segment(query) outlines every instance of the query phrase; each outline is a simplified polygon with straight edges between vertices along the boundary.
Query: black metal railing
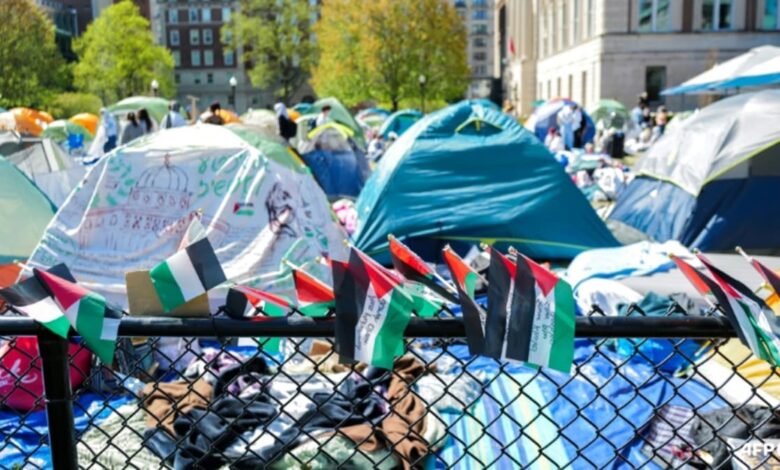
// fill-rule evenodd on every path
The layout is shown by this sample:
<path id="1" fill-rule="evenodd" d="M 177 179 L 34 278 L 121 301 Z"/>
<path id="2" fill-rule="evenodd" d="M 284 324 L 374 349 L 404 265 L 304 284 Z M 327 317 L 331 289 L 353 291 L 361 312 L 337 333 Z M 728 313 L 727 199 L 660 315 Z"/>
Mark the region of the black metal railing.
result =
<path id="1" fill-rule="evenodd" d="M 38 337 L 39 352 L 27 352 L 29 365 L 23 370 L 0 359 L 0 371 L 11 380 L 1 401 L 6 409 L 0 413 L 0 468 L 365 468 L 756 468 L 780 464 L 780 416 L 777 372 L 748 357 L 734 341 L 735 332 L 724 318 L 716 316 L 622 317 L 590 316 L 577 318 L 575 365 L 570 375 L 469 356 L 463 343 L 464 328 L 460 318 L 412 319 L 406 331 L 406 351 L 392 372 L 339 363 L 329 341 L 335 331 L 333 318 L 313 319 L 296 316 L 258 321 L 240 321 L 219 317 L 189 318 L 123 318 L 115 366 L 111 369 L 95 365 L 85 370 L 74 367 L 74 348 L 27 318 L 0 316 L 0 333 L 11 350 L 17 337 Z M 25 378 L 40 368 L 46 390 L 24 410 L 7 393 L 30 387 Z"/>

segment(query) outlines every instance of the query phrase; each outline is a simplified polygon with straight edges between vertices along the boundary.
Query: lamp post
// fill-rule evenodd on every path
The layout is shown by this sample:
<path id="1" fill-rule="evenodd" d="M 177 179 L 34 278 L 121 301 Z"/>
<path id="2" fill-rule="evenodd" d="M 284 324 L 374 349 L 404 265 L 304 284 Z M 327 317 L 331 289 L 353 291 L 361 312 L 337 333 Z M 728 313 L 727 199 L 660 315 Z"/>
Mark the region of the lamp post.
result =
<path id="1" fill-rule="evenodd" d="M 155 79 L 154 78 L 151 82 L 151 88 L 153 95 L 153 96 L 157 97 L 158 96 L 159 86 L 159 82 Z"/>
<path id="2" fill-rule="evenodd" d="M 235 108 L 236 90 L 238 82 L 235 76 L 231 76 L 229 80 L 230 91 L 229 104 Z"/>
<path id="3" fill-rule="evenodd" d="M 427 79 L 425 75 L 424 74 L 420 74 L 418 78 L 419 86 L 420 84 L 421 104 L 421 110 L 424 115 L 425 113 L 425 87 Z"/>

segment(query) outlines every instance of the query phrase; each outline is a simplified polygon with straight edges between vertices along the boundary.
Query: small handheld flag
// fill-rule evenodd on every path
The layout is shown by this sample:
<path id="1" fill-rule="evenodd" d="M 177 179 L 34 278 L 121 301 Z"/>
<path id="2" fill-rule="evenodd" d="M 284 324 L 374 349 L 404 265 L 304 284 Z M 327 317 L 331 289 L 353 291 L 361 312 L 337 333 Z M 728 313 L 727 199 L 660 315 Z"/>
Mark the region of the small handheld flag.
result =
<path id="1" fill-rule="evenodd" d="M 107 307 L 105 299 L 98 294 L 89 291 L 78 285 L 49 272 L 34 269 L 34 275 L 52 296 L 69 321 L 71 325 L 83 339 L 87 346 L 106 364 L 112 364 L 116 345 L 121 314 Z"/>
<path id="2" fill-rule="evenodd" d="M 769 287 L 777 294 L 780 294 L 780 275 L 766 266 L 756 259 L 747 254 L 741 247 L 737 247 L 736 251 L 748 260 L 754 268 L 761 276 Z"/>
<path id="3" fill-rule="evenodd" d="M 60 337 L 67 339 L 70 328 L 70 323 L 68 319 L 37 277 L 33 276 L 14 285 L 0 290 L 0 296 L 11 306 L 30 317 Z"/>
<path id="4" fill-rule="evenodd" d="M 331 288 L 321 281 L 310 275 L 298 267 L 288 263 L 292 271 L 293 278 L 295 285 L 297 300 L 297 309 L 306 316 L 317 317 L 325 316 L 335 305 L 335 296 Z"/>
<path id="5" fill-rule="evenodd" d="M 485 348 L 484 324 L 486 315 L 484 309 L 475 301 L 475 288 L 478 275 L 448 246 L 443 249 L 443 257 L 455 281 L 463 314 L 465 331 L 470 354 L 474 355 L 482 354 Z"/>
<path id="6" fill-rule="evenodd" d="M 169 312 L 226 281 L 226 276 L 208 238 L 201 238 L 150 270 L 150 277 L 165 312 Z"/>
<path id="7" fill-rule="evenodd" d="M 450 286 L 439 277 L 434 270 L 429 267 L 419 256 L 412 251 L 404 244 L 392 235 L 388 235 L 389 248 L 394 268 L 408 280 L 418 282 L 424 285 L 450 302 L 457 303 L 458 299 Z"/>
<path id="8" fill-rule="evenodd" d="M 276 317 L 286 316 L 293 308 L 292 304 L 282 297 L 246 286 L 235 285 L 229 289 L 226 301 L 225 310 L 228 316 L 235 319 L 244 320 L 260 321 Z M 260 337 L 259 340 L 266 351 L 278 352 L 280 348 L 280 337 L 266 338 Z"/>

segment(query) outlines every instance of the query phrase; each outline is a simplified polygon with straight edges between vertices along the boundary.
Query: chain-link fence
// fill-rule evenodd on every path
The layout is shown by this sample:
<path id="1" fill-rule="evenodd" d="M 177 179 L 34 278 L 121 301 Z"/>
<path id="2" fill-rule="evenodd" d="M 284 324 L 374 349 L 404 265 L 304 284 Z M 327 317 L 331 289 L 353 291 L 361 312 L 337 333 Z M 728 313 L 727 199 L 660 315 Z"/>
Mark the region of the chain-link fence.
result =
<path id="1" fill-rule="evenodd" d="M 733 338 L 734 332 L 722 317 L 645 317 L 636 312 L 626 317 L 591 316 L 578 318 L 574 369 L 570 375 L 468 355 L 462 322 L 457 318 L 413 319 L 407 330 L 406 350 L 391 372 L 341 362 L 332 350 L 333 320 L 291 317 L 245 322 L 223 318 L 124 318 L 114 369 L 96 367 L 87 350 L 48 334 L 27 318 L 0 317 L 0 333 L 7 341 L 1 360 L 0 385 L 4 409 L 0 413 L 0 468 L 283 468 L 287 469 L 344 468 L 771 468 L 780 464 L 779 376 L 765 364 L 751 357 Z"/>

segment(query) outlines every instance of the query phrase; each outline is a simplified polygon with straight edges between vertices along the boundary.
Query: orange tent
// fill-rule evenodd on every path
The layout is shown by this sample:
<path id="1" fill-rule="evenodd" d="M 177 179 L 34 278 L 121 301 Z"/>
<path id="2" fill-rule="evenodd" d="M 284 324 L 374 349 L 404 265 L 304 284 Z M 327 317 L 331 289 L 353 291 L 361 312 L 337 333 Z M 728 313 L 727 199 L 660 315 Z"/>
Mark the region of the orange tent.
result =
<path id="1" fill-rule="evenodd" d="M 216 113 L 223 118 L 225 124 L 237 123 L 241 123 L 239 116 L 233 112 L 225 109 L 221 109 Z M 200 117 L 201 120 L 204 120 L 210 115 L 210 111 L 205 111 L 207 112 L 202 113 Z"/>
<path id="2" fill-rule="evenodd" d="M 80 113 L 71 117 L 69 121 L 80 125 L 87 129 L 90 133 L 94 136 L 97 130 L 99 123 L 99 117 L 93 114 L 89 113 Z"/>
<path id="3" fill-rule="evenodd" d="M 40 135 L 48 123 L 54 122 L 52 116 L 48 113 L 41 111 L 21 107 L 19 108 L 14 108 L 7 112 L 3 113 L 2 120 L 4 128 L 13 127 L 8 130 L 15 130 L 22 134 L 28 134 L 36 137 Z"/>

